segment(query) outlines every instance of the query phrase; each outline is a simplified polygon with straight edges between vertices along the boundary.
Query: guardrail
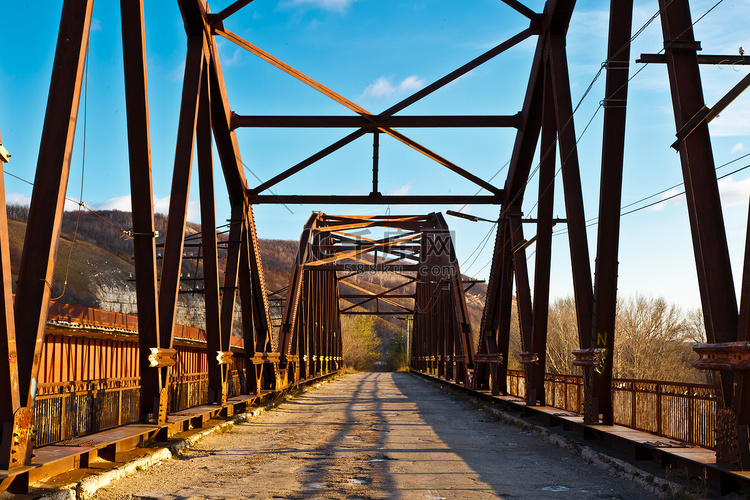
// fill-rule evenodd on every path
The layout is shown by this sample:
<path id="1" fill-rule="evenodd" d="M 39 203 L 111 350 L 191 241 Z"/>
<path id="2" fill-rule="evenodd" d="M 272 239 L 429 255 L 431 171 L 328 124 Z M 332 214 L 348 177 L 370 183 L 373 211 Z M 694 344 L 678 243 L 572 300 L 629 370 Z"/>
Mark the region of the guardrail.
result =
<path id="1" fill-rule="evenodd" d="M 61 351 L 70 356 L 70 349 L 60 349 L 60 345 L 73 345 L 88 356 L 87 362 L 75 363 L 74 367 L 65 372 L 58 369 L 47 371 L 44 380 L 54 379 L 65 373 L 72 377 L 76 374 L 97 374 L 108 378 L 84 380 L 45 382 L 40 383 L 34 409 L 34 423 L 36 434 L 36 446 L 43 446 L 95 433 L 107 429 L 140 421 L 140 377 L 123 377 L 118 375 L 128 372 L 137 374 L 137 363 L 121 365 L 122 355 L 134 349 L 137 354 L 137 342 L 104 341 L 85 337 L 64 337 L 50 334 L 45 341 L 44 358 L 60 361 Z M 169 413 L 208 403 L 208 386 L 207 357 L 205 349 L 177 346 L 177 363 L 169 382 L 168 409 Z M 245 393 L 245 378 L 244 359 L 233 358 L 233 369 L 229 373 L 229 397 Z"/>
<path id="2" fill-rule="evenodd" d="M 137 318 L 128 315 L 57 303 L 52 303 L 47 325 L 34 410 L 35 443 L 37 447 L 72 439 L 115 427 L 138 422 L 140 413 L 140 371 L 138 360 Z M 208 362 L 204 330 L 176 324 L 175 329 L 175 345 L 178 359 L 169 379 L 168 412 L 174 412 L 208 403 Z M 244 393 L 246 388 L 244 359 L 241 339 L 233 338 L 231 343 L 236 355 L 229 366 L 229 397 Z"/>
<path id="3" fill-rule="evenodd" d="M 715 435 L 716 401 L 713 386 L 705 384 L 690 384 L 632 379 L 613 379 L 613 399 L 615 423 L 661 436 L 710 449 L 716 449 Z M 581 376 L 546 373 L 545 378 L 546 405 L 577 413 L 582 413 L 583 397 L 583 384 Z M 507 380 L 509 394 L 521 398 L 525 398 L 525 376 L 523 370 L 508 370 Z"/>

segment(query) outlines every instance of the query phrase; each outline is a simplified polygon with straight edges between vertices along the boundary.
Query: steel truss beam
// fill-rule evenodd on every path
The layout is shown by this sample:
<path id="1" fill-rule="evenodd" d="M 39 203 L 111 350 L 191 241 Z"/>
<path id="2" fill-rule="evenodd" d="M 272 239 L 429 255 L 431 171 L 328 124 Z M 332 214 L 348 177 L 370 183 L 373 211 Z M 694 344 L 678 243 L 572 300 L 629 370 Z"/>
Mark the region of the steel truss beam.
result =
<path id="1" fill-rule="evenodd" d="M 248 194 L 248 200 L 253 204 L 282 204 L 286 205 L 303 204 L 356 205 L 493 205 L 499 205 L 502 201 L 502 195 L 496 195 L 260 195 Z"/>
<path id="2" fill-rule="evenodd" d="M 15 335 L 18 383 L 13 385 L 14 374 L 12 369 L 0 379 L 12 395 L 9 401 L 10 410 L 16 407 L 11 421 L 4 415 L 0 465 L 11 467 L 30 464 L 34 440 L 31 418 L 38 385 L 38 375 L 63 212 L 66 192 L 92 15 L 93 0 L 67 0 L 63 6 L 42 138 L 27 226 L 35 230 L 26 232 L 20 267 L 13 315 L 9 315 L 7 290 L 3 289 L 5 338 L 7 344 Z M 9 260 L 2 260 L 3 270 L 3 279 L 8 281 L 10 274 Z M 8 323 L 11 319 L 15 320 L 15 334 Z M 13 349 L 8 346 L 10 363 Z"/>
<path id="3" fill-rule="evenodd" d="M 537 16 L 538 38 L 521 115 L 521 124 L 517 133 L 504 190 L 504 200 L 499 219 L 485 308 L 483 313 L 478 354 L 483 361 L 478 365 L 476 377 L 478 387 L 492 390 L 493 394 L 505 393 L 512 304 L 514 275 L 521 270 L 518 305 L 525 350 L 543 361 L 545 356 L 531 350 L 542 348 L 538 339 L 546 339 L 546 313 L 532 306 L 528 286 L 528 274 L 522 251 L 516 259 L 511 249 L 523 240 L 519 219 L 522 204 L 540 134 L 544 112 L 549 109 L 555 110 L 556 115 L 549 115 L 546 124 L 551 134 L 543 143 L 540 163 L 548 172 L 550 161 L 554 162 L 554 135 L 559 138 L 562 160 L 569 165 L 565 170 L 569 178 L 565 184 L 575 193 L 575 177 L 578 168 L 575 154 L 575 135 L 572 125 L 572 108 L 560 110 L 559 105 L 565 106 L 565 95 L 570 101 L 570 94 L 564 50 L 564 37 L 574 5 L 574 0 L 561 0 L 546 3 L 543 15 Z M 542 265 L 546 259 L 544 251 L 537 262 L 538 278 L 534 287 L 539 291 L 549 288 L 549 276 Z M 532 396 L 538 401 L 540 391 L 539 366 L 534 370 L 538 377 L 528 379 L 533 384 L 527 396 Z M 558 76 L 554 79 L 551 52 L 553 44 L 562 45 L 557 56 Z M 574 204 L 566 208 L 575 210 L 575 194 L 569 194 L 566 188 L 566 201 Z M 542 294 L 535 294 L 542 307 L 547 308 Z M 553 185 L 539 187 L 552 196 Z M 543 221 L 538 230 L 545 232 L 550 221 Z M 576 263 L 574 273 L 581 273 L 582 267 Z M 576 231 L 576 237 L 570 241 L 580 241 L 580 231 Z M 587 253 L 578 259 L 578 263 L 588 259 Z M 577 217 L 582 221 L 582 204 Z M 568 149 L 563 153 L 563 143 Z M 516 218 L 515 231 L 512 221 Z M 558 42 L 551 42 L 557 36 Z"/>
<path id="4" fill-rule="evenodd" d="M 632 28 L 633 0 L 611 2 L 610 13 L 605 92 L 598 235 L 595 269 L 593 332 L 592 346 L 604 349 L 603 356 L 604 365 L 593 373 L 592 404 L 596 411 L 591 414 L 591 423 L 602 422 L 609 425 L 614 423 L 612 386 L 617 296 L 618 257 L 623 166 L 631 33 Z"/>
<path id="5" fill-rule="evenodd" d="M 414 103 L 524 40 L 535 33 L 536 15 L 532 20 L 532 27 L 507 40 L 461 67 L 410 96 L 378 115 L 373 115 L 363 108 L 340 95 L 256 46 L 218 25 L 214 29 L 215 33 L 222 36 L 296 78 L 358 114 L 365 120 L 373 124 L 372 128 L 391 136 L 490 192 L 500 196 L 500 191 L 494 186 L 458 166 L 391 128 L 392 125 L 385 125 L 386 121 L 399 111 Z M 367 131 L 364 127 L 352 133 L 250 191 L 249 196 L 254 197 L 285 179 L 359 138 Z M 511 126 L 518 126 L 515 117 Z M 307 203 L 316 203 L 311 198 Z M 353 199 L 346 203 L 356 203 Z M 378 203 L 388 203 L 387 199 Z M 256 198 L 255 202 L 261 201 Z"/>
<path id="6" fill-rule="evenodd" d="M 167 378 L 162 376 L 161 370 L 150 368 L 149 356 L 151 348 L 160 348 L 157 271 L 153 201 L 153 193 L 146 63 L 145 24 L 142 1 L 121 1 L 121 19 L 123 39 L 123 49 L 128 128 L 133 236 L 137 306 L 139 321 L 139 371 L 141 375 L 140 410 L 140 421 L 146 423 L 150 415 L 159 415 L 160 395 L 166 391 Z"/>
<path id="7" fill-rule="evenodd" d="M 0 469 L 8 469 L 23 464 L 29 445 L 28 440 L 22 443 L 13 439 L 18 436 L 23 424 L 19 417 L 28 412 L 23 410 L 20 398 L 18 367 L 18 357 L 17 353 L 12 292 L 12 281 L 10 259 L 10 249 L 7 212 L 4 183 L 4 175 L 0 175 L 0 235 L 0 327 L 5 334 L 5 338 L 0 340 L 0 360 L 8 359 L 7 363 L 0 363 L 0 399 L 3 403 L 0 408 Z M 0 161 L 0 167 L 4 167 L 5 158 Z"/>
<path id="8" fill-rule="evenodd" d="M 733 364 L 742 360 L 742 350 L 737 341 L 747 341 L 748 309 L 747 295 L 748 285 L 748 256 L 746 252 L 743 274 L 741 316 L 738 311 L 723 217 L 707 120 L 699 121 L 678 144 L 680 154 L 700 292 L 709 350 L 713 349 L 733 360 L 720 367 L 696 363 L 697 367 L 709 369 L 721 368 L 722 372 L 714 371 L 713 379 L 717 398 L 716 430 L 717 434 L 717 463 L 744 470 L 750 467 L 750 386 L 743 371 L 733 372 Z M 689 5 L 686 0 L 667 2 L 659 0 L 666 59 L 674 111 L 676 129 L 679 133 L 698 116 L 705 111 L 705 107 L 697 53 L 699 47 L 694 38 Z"/>
<path id="9" fill-rule="evenodd" d="M 371 115 L 367 117 L 347 116 L 243 116 L 234 114 L 232 118 L 231 125 L 233 129 L 244 127 L 283 128 L 357 128 L 372 129 L 372 133 L 378 133 L 380 128 L 387 127 L 410 128 L 493 128 L 498 127 L 519 128 L 519 114 L 508 116 L 394 116 L 379 122 L 376 116 Z"/>

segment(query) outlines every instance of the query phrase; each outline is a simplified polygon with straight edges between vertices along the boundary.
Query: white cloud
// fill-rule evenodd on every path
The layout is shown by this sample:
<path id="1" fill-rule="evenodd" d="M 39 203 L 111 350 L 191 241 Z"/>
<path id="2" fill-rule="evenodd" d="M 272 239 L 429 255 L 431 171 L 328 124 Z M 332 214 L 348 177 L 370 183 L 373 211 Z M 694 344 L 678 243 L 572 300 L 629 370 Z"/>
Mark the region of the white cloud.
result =
<path id="1" fill-rule="evenodd" d="M 748 197 L 750 194 L 750 177 L 736 182 L 731 176 L 718 181 L 719 188 L 722 202 L 722 205 L 726 207 L 741 206 L 748 203 Z"/>
<path id="2" fill-rule="evenodd" d="M 187 220 L 193 222 L 200 222 L 200 205 L 198 200 L 193 200 L 188 202 L 187 216 Z M 170 197 L 168 196 L 162 198 L 154 198 L 154 209 L 155 213 L 168 214 Z"/>
<path id="3" fill-rule="evenodd" d="M 718 180 L 718 185 L 721 201 L 724 208 L 734 207 L 747 205 L 750 194 L 750 177 L 742 180 L 738 181 L 731 177 Z M 662 194 L 659 199 L 664 201 L 647 208 L 651 211 L 661 211 L 665 209 L 667 205 L 685 204 L 685 197 L 682 193 L 683 189 L 681 188 L 674 188 Z"/>
<path id="4" fill-rule="evenodd" d="M 64 205 L 64 211 L 76 211 L 80 209 L 78 208 L 82 209 L 82 207 L 80 207 L 78 202 L 74 201 L 71 199 L 66 198 Z"/>
<path id="5" fill-rule="evenodd" d="M 653 211 L 663 211 L 667 204 L 671 204 L 673 202 L 680 202 L 684 201 L 684 196 L 680 195 L 681 190 L 674 188 L 666 192 L 661 195 L 659 199 L 663 203 L 658 203 L 653 205 L 648 208 L 648 210 Z"/>
<path id="6" fill-rule="evenodd" d="M 384 96 L 389 95 L 395 92 L 395 89 L 388 78 L 384 77 L 379 77 L 378 79 L 367 87 L 363 93 L 363 95 L 369 95 L 375 97 L 380 97 Z"/>
<path id="7" fill-rule="evenodd" d="M 131 211 L 132 207 L 130 194 L 122 196 L 115 197 L 98 204 L 94 208 L 100 210 L 110 210 Z M 194 222 L 200 222 L 200 206 L 199 201 L 193 200 L 188 202 L 188 207 L 187 220 Z M 154 213 L 168 214 L 170 197 L 168 196 L 161 198 L 154 198 Z"/>
<path id="8" fill-rule="evenodd" d="M 222 65 L 226 67 L 232 66 L 236 66 L 241 64 L 241 55 L 243 52 L 243 50 L 237 47 L 230 58 L 225 58 L 221 60 Z"/>
<path id="9" fill-rule="evenodd" d="M 30 205 L 31 199 L 30 197 L 19 193 L 8 193 L 6 196 L 6 204 L 26 205 L 26 206 Z"/>
<path id="10" fill-rule="evenodd" d="M 124 195 L 126 196 L 115 197 L 98 204 L 96 208 L 102 210 L 110 210 L 131 211 L 132 208 L 130 195 Z"/>
<path id="11" fill-rule="evenodd" d="M 101 31 L 104 29 L 100 20 L 96 18 L 93 19 L 92 20 L 90 29 L 92 33 L 93 32 Z"/>
<path id="12" fill-rule="evenodd" d="M 419 78 L 415 75 L 411 75 L 404 79 L 399 86 L 399 90 L 418 90 L 424 86 L 424 79 Z"/>
<path id="13" fill-rule="evenodd" d="M 407 77 L 399 83 L 394 85 L 391 77 L 382 76 L 377 79 L 366 88 L 362 94 L 362 97 L 384 97 L 403 94 L 420 89 L 424 86 L 425 80 L 414 75 Z"/>
<path id="14" fill-rule="evenodd" d="M 389 193 L 389 195 L 405 195 L 409 194 L 413 186 L 412 183 L 407 183 L 394 190 Z"/>
<path id="15" fill-rule="evenodd" d="M 730 152 L 733 153 L 738 152 L 744 150 L 744 147 L 742 143 L 740 142 L 731 148 Z"/>
<path id="16" fill-rule="evenodd" d="M 337 12 L 344 13 L 355 0 L 289 0 L 282 3 L 282 7 L 306 7 L 317 8 Z"/>

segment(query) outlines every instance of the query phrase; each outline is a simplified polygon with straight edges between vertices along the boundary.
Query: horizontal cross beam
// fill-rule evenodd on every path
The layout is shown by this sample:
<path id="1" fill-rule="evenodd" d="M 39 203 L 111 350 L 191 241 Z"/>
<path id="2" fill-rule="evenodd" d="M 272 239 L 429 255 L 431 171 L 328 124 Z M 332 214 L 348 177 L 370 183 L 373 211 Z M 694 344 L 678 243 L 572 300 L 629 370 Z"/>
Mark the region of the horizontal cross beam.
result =
<path id="1" fill-rule="evenodd" d="M 724 65 L 750 65 L 750 57 L 746 58 L 742 55 L 710 55 L 706 54 L 704 55 L 699 54 L 697 57 L 699 64 Z M 658 64 L 667 62 L 666 54 L 641 54 L 636 63 Z"/>
<path id="2" fill-rule="evenodd" d="M 416 294 L 410 293 L 412 294 L 340 294 L 339 297 L 341 299 L 363 299 L 386 298 L 390 298 L 388 299 L 397 298 L 414 298 Z"/>
<path id="3" fill-rule="evenodd" d="M 504 195 L 502 189 L 498 195 L 337 195 L 248 195 L 248 202 L 253 205 L 262 204 L 317 204 L 340 205 L 498 205 L 502 203 Z"/>
<path id="4" fill-rule="evenodd" d="M 398 272 L 415 272 L 420 270 L 420 266 L 412 264 L 376 264 L 378 265 L 359 263 L 352 263 L 350 264 L 328 264 L 312 267 L 305 266 L 306 269 L 312 269 L 320 271 L 342 271 L 353 272 L 354 274 L 368 272 L 387 272 L 391 271 Z"/>
<path id="5" fill-rule="evenodd" d="M 365 128 L 372 132 L 380 128 L 390 127 L 399 128 L 463 128 L 467 127 L 486 128 L 502 127 L 511 128 L 519 128 L 521 119 L 520 115 L 474 115 L 394 116 L 379 120 L 374 116 L 370 119 L 360 116 L 277 116 L 241 115 L 233 114 L 231 120 L 232 129 L 244 127 L 273 128 Z"/>
<path id="6" fill-rule="evenodd" d="M 370 312 L 372 311 L 346 311 L 348 312 L 340 311 L 340 315 L 368 315 L 383 316 L 387 316 L 395 314 L 414 314 L 416 311 L 404 308 L 404 310 L 396 312 L 392 311 Z"/>

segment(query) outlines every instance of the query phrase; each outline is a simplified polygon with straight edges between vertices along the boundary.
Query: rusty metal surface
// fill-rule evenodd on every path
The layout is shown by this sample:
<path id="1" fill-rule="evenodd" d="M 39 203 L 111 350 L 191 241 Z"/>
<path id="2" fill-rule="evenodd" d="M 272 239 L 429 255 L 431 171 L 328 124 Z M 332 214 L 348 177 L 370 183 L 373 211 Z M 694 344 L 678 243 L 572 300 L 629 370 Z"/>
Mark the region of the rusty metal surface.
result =
<path id="1" fill-rule="evenodd" d="M 93 0 L 77 1 L 67 0 L 63 6 L 57 46 L 34 186 L 27 224 L 35 230 L 26 232 L 19 271 L 15 305 L 15 325 L 19 382 L 18 387 L 20 404 L 30 412 L 33 407 L 38 381 L 38 373 L 58 243 L 73 146 L 73 141 L 93 8 Z M 32 432 L 30 426 L 24 429 L 16 429 L 14 433 L 27 436 Z M 2 273 L 10 275 L 10 268 L 5 268 Z"/>
<path id="2" fill-rule="evenodd" d="M 18 363 L 12 292 L 12 279 L 10 261 L 10 251 L 8 225 L 4 181 L 4 175 L 0 175 L 0 329 L 5 334 L 0 334 L 0 365 L 0 423 L 0 468 L 9 468 L 13 462 L 18 462 L 13 458 L 20 456 L 12 436 L 16 431 L 16 415 L 21 407 L 19 384 Z M 0 154 L 0 167 L 4 167 L 5 163 L 10 159 L 6 151 L 5 155 Z M 0 139 L 0 148 L 3 143 Z"/>
<path id="3" fill-rule="evenodd" d="M 613 423 L 612 394 L 612 375 L 615 338 L 615 322 L 617 295 L 618 258 L 625 134 L 629 74 L 630 42 L 632 28 L 633 2 L 629 1 L 611 2 L 610 9 L 608 50 L 607 55 L 600 190 L 599 218 L 594 277 L 594 303 L 592 341 L 593 346 L 606 349 L 602 369 L 593 374 L 592 396 L 596 401 L 598 412 L 592 419 L 608 424 Z"/>
<path id="4" fill-rule="evenodd" d="M 51 319 L 50 327 L 57 331 L 61 322 L 71 323 L 87 317 L 85 328 L 69 328 L 63 333 L 50 333 L 46 334 L 39 375 L 38 398 L 34 408 L 33 422 L 38 446 L 64 441 L 122 425 L 139 422 L 141 403 L 140 399 L 141 385 L 137 338 L 132 335 L 124 335 L 122 326 L 133 325 L 133 317 L 73 306 L 57 307 L 53 303 L 52 310 L 58 309 L 58 314 Z M 206 403 L 208 356 L 204 331 L 184 328 L 185 338 L 176 340 L 175 363 L 167 389 L 162 392 L 165 405 L 181 409 Z M 235 396 L 244 392 L 244 364 L 241 359 L 224 353 L 231 375 L 228 380 L 229 391 Z M 101 331 L 91 334 L 97 329 L 95 318 L 102 319 Z M 232 343 L 235 349 L 241 349 L 241 338 Z M 146 409 L 148 414 L 154 411 L 153 406 Z"/>
<path id="5" fill-rule="evenodd" d="M 693 345 L 693 350 L 702 357 L 692 365 L 696 368 L 704 370 L 725 370 L 735 372 L 747 372 L 750 368 L 750 342 L 744 341 L 711 344 L 703 343 Z"/>
<path id="6" fill-rule="evenodd" d="M 139 362 L 143 380 L 140 405 L 145 410 L 152 406 L 164 384 L 159 370 L 147 370 L 149 348 L 160 347 L 157 274 L 151 157 L 145 36 L 145 25 L 143 0 L 121 3 L 121 18 L 123 42 L 124 76 L 126 91 L 131 198 L 133 227 L 132 231 L 136 286 L 137 308 L 141 322 L 137 327 L 139 334 Z M 145 420 L 145 414 L 139 417 Z"/>

